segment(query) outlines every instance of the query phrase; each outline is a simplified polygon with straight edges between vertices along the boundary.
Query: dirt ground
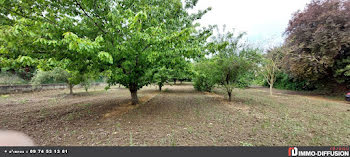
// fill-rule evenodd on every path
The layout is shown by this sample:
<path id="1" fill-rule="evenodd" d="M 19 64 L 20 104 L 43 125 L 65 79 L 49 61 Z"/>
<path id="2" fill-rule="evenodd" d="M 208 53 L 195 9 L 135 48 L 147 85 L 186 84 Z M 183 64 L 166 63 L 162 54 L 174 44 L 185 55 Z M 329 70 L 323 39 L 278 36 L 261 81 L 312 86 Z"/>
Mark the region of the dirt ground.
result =
<path id="1" fill-rule="evenodd" d="M 336 101 L 323 98 L 319 99 L 310 96 L 290 94 L 276 91 L 275 95 L 269 96 L 268 90 L 263 88 L 253 88 L 241 90 L 235 89 L 232 103 L 228 102 L 221 89 L 217 89 L 212 93 L 196 92 L 191 84 L 167 86 L 159 93 L 156 86 L 142 88 L 138 93 L 141 103 L 133 107 L 130 102 L 130 94 L 127 89 L 114 87 L 107 91 L 100 87 L 94 87 L 88 94 L 81 89 L 75 89 L 76 94 L 72 96 L 67 95 L 68 90 L 55 90 L 20 94 L 0 95 L 0 129 L 5 129 L 21 131 L 32 137 L 37 145 L 80 145 L 93 146 L 97 145 L 144 146 L 188 146 L 227 145 L 231 146 L 274 145 L 350 145 L 350 104 L 343 101 Z"/>

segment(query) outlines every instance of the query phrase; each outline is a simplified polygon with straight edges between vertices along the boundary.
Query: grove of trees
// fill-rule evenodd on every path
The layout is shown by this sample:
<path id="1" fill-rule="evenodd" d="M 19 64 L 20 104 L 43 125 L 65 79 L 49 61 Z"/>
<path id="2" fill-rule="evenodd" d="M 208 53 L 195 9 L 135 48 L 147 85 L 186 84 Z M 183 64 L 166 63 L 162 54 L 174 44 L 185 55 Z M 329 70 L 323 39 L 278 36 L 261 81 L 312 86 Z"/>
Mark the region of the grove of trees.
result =
<path id="1" fill-rule="evenodd" d="M 183 63 L 189 59 L 202 56 L 202 47 L 211 32 L 205 28 L 201 29 L 194 22 L 202 17 L 210 8 L 191 15 L 187 10 L 196 6 L 197 0 L 187 0 L 184 5 L 181 0 L 170 0 L 165 2 L 161 0 L 128 0 L 124 1 L 112 0 L 99 0 L 95 1 L 75 0 L 54 1 L 8 0 L 10 1 L 1 1 L 1 34 L 0 41 L 1 45 L 0 54 L 1 66 L 14 68 L 12 64 L 17 61 L 25 66 L 32 66 L 44 71 L 52 70 L 56 67 L 64 69 L 69 73 L 69 86 L 71 87 L 84 81 L 87 76 L 102 75 L 108 77 L 109 85 L 121 84 L 129 89 L 132 97 L 132 104 L 138 104 L 137 91 L 144 86 L 153 82 L 152 78 L 154 73 L 162 75 L 168 71 L 177 71 L 174 64 Z M 161 78 L 159 82 L 164 82 Z"/>
<path id="2" fill-rule="evenodd" d="M 53 81 L 67 83 L 72 95 L 74 86 L 80 84 L 88 88 L 91 81 L 102 77 L 107 79 L 108 87 L 118 84 L 130 89 L 132 104 L 138 104 L 137 91 L 148 84 L 156 84 L 160 91 L 167 82 L 176 81 L 192 80 L 195 88 L 200 91 L 211 91 L 215 87 L 222 87 L 231 101 L 233 89 L 247 87 L 258 80 L 269 84 L 271 96 L 273 87 L 297 90 L 308 90 L 328 88 L 345 90 L 350 88 L 350 2 L 342 0 L 314 0 L 309 3 L 304 10 L 296 12 L 291 19 L 285 32 L 285 41 L 283 45 L 267 50 L 264 55 L 262 50 L 252 47 L 244 39 L 245 33 L 234 34 L 236 32 L 216 29 L 217 34 L 213 36 L 215 26 L 202 27 L 196 22 L 204 16 L 211 8 L 204 9 L 190 15 L 189 10 L 193 9 L 199 0 L 96 0 L 92 1 L 82 0 L 41 1 L 23 0 L 0 1 L 0 61 L 1 71 L 15 74 L 28 81 L 37 84 Z"/>

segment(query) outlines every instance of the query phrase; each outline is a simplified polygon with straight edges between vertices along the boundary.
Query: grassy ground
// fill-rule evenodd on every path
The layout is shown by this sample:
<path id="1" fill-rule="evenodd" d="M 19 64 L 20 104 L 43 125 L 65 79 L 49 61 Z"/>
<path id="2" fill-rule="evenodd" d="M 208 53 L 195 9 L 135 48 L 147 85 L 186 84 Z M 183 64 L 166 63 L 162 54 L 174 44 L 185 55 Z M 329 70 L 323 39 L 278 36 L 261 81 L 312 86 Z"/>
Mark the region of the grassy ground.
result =
<path id="1" fill-rule="evenodd" d="M 120 145 L 124 146 L 135 145 L 147 146 L 156 145 L 166 146 L 183 145 L 194 145 L 198 146 L 211 145 L 241 145 L 246 146 L 259 145 L 350 145 L 350 104 L 343 101 L 314 96 L 305 95 L 295 92 L 275 90 L 275 96 L 269 96 L 268 89 L 262 88 L 239 89 L 235 90 L 232 102 L 226 101 L 223 91 L 215 88 L 214 93 L 206 93 L 196 92 L 190 84 L 185 85 L 165 86 L 163 92 L 158 92 L 155 86 L 143 88 L 139 93 L 141 104 L 136 106 L 131 106 L 129 101 L 130 95 L 127 89 L 115 87 L 108 91 L 104 91 L 103 87 L 99 87 L 86 94 L 82 89 L 77 89 L 77 94 L 73 96 L 67 96 L 68 90 L 60 90 L 31 93 L 7 95 L 0 96 L 0 129 L 8 129 L 22 131 L 31 136 L 38 145 Z"/>
<path id="2" fill-rule="evenodd" d="M 267 88 L 253 88 L 251 89 L 239 90 L 235 90 L 235 101 L 241 102 L 248 111 L 242 112 L 240 113 L 246 113 L 243 119 L 253 119 L 249 117 L 255 116 L 259 122 L 255 126 L 251 128 L 253 133 L 257 131 L 258 140 L 254 138 L 250 141 L 256 145 L 342 145 L 348 145 L 350 142 L 350 104 L 344 101 L 329 99 L 323 96 L 316 96 L 304 95 L 284 90 L 275 90 L 273 96 L 268 95 L 269 93 Z M 223 93 L 221 90 L 215 90 L 219 93 Z"/>

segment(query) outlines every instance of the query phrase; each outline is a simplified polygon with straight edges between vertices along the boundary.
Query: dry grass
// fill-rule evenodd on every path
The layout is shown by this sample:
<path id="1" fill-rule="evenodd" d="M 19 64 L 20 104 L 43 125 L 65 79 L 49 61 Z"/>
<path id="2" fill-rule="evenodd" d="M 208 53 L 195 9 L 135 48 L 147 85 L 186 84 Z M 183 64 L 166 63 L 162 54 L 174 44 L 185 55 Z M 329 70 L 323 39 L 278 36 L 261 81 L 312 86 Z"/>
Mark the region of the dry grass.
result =
<path id="1" fill-rule="evenodd" d="M 251 128 L 260 134 L 258 135 L 259 139 L 253 139 L 250 141 L 256 145 L 348 145 L 350 142 L 350 104 L 344 101 L 329 99 L 322 96 L 312 96 L 299 94 L 295 93 L 291 94 L 286 94 L 290 91 L 280 90 L 276 90 L 274 96 L 269 96 L 268 90 L 264 88 L 241 89 L 234 90 L 235 100 L 232 105 L 237 107 L 237 101 L 243 102 L 244 106 L 249 107 L 249 114 L 246 114 L 246 119 L 250 119 L 255 116 L 261 123 Z M 223 94 L 221 90 L 216 90 L 217 93 Z M 263 139 L 259 137 L 265 135 Z"/>
<path id="2" fill-rule="evenodd" d="M 179 145 L 194 145 L 198 146 L 211 145 L 242 145 L 246 146 L 257 145 L 350 145 L 350 105 L 345 102 L 332 100 L 324 98 L 306 96 L 279 90 L 276 95 L 272 96 L 263 88 L 254 88 L 234 91 L 234 97 L 232 102 L 228 102 L 221 90 L 216 89 L 214 93 L 206 93 L 196 92 L 190 84 L 183 85 L 165 86 L 163 92 L 158 92 L 155 86 L 143 88 L 139 93 L 141 104 L 136 106 L 130 106 L 130 94 L 127 89 L 115 87 L 108 91 L 104 91 L 102 87 L 95 89 L 88 93 L 83 92 L 83 89 L 78 89 L 76 95 L 67 97 L 68 90 L 61 90 L 32 93 L 6 95 L 0 97 L 0 129 L 8 129 L 22 131 L 34 138 L 35 142 L 40 145 L 120 145 L 124 146 L 131 145 L 147 146 L 156 145 L 174 146 Z"/>

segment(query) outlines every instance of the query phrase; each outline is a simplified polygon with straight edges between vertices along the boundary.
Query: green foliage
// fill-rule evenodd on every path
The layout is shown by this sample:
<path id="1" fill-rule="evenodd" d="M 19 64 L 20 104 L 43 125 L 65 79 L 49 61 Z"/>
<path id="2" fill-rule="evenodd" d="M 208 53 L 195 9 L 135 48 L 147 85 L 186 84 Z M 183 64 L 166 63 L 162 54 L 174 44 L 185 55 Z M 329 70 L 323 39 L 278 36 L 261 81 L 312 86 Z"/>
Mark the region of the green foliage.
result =
<path id="1" fill-rule="evenodd" d="M 137 90 L 150 83 L 154 82 L 161 86 L 168 80 L 171 75 L 175 76 L 177 72 L 181 71 L 182 64 L 188 59 L 200 56 L 202 47 L 201 46 L 205 41 L 208 36 L 209 32 L 205 30 L 196 30 L 193 21 L 200 18 L 203 14 L 202 12 L 190 15 L 180 1 L 160 1 L 155 0 L 151 1 L 136 2 L 126 1 L 119 1 L 115 11 L 117 14 L 113 14 L 112 23 L 128 23 L 128 25 L 120 26 L 120 30 L 115 30 L 117 36 L 110 39 L 111 44 L 108 44 L 108 48 L 114 60 L 111 70 L 110 77 L 108 81 L 110 85 L 117 84 L 121 84 L 129 89 L 132 94 L 136 95 Z M 113 47 L 113 42 L 119 45 Z M 137 103 L 136 97 L 133 101 L 133 103 Z M 152 74 L 156 74 L 154 78 Z"/>
<path id="2" fill-rule="evenodd" d="M 95 78 L 94 76 L 96 75 L 92 74 L 81 74 L 80 72 L 76 71 L 68 71 L 64 69 L 59 67 L 55 67 L 54 69 L 48 71 L 38 70 L 35 74 L 31 81 L 31 83 L 35 86 L 42 84 L 62 83 L 66 83 L 71 90 L 72 90 L 73 86 L 79 84 L 85 88 L 86 92 L 87 92 Z"/>
<path id="3" fill-rule="evenodd" d="M 164 87 L 164 83 L 168 81 L 171 77 L 171 73 L 172 71 L 171 69 L 167 69 L 167 68 L 163 66 L 164 67 L 157 68 L 157 70 L 154 74 L 153 76 L 153 80 L 152 82 L 156 83 L 159 87 L 160 92 L 163 85 Z"/>
<path id="4" fill-rule="evenodd" d="M 350 81 L 350 55 L 349 57 L 337 60 L 336 63 L 335 67 L 336 71 L 335 72 L 334 77 L 336 77 L 337 82 L 341 84 L 344 84 L 348 87 L 346 88 L 350 88 L 350 84 L 348 84 Z"/>
<path id="5" fill-rule="evenodd" d="M 210 92 L 213 88 L 215 85 L 215 81 L 211 80 L 211 78 L 204 74 L 198 74 L 198 76 L 197 74 L 193 80 L 194 82 L 194 88 L 199 91 L 205 91 Z"/>
<path id="6" fill-rule="evenodd" d="M 113 64 L 113 59 L 111 55 L 109 53 L 105 52 L 101 51 L 103 52 L 99 52 L 98 56 L 101 61 L 111 64 Z"/>
<path id="7" fill-rule="evenodd" d="M 236 87 L 239 88 L 245 88 L 252 84 L 253 78 L 254 77 L 253 73 L 247 73 L 249 72 L 242 74 L 238 79 L 236 83 Z"/>
<path id="8" fill-rule="evenodd" d="M 266 63 L 274 63 L 277 69 L 274 74 L 274 80 L 273 87 L 278 89 L 297 90 L 297 91 L 302 90 L 311 90 L 315 89 L 315 85 L 311 83 L 304 79 L 299 78 L 289 74 L 288 75 L 289 69 L 285 70 L 286 66 L 284 61 L 286 53 L 289 51 L 289 48 L 285 46 L 279 46 L 281 47 L 276 47 L 269 49 L 264 57 L 265 57 L 265 64 L 266 65 Z M 261 85 L 265 86 L 269 86 L 268 80 L 265 78 L 261 78 Z M 266 74 L 267 70 L 272 68 L 270 68 L 266 69 L 266 66 L 264 66 L 265 70 L 262 69 Z M 260 75 L 261 77 L 264 75 Z"/>
<path id="9" fill-rule="evenodd" d="M 121 84 L 129 89 L 137 99 L 137 90 L 152 82 L 152 75 L 155 69 L 164 67 L 170 71 L 181 73 L 182 69 L 175 65 L 193 58 L 203 56 L 202 46 L 211 33 L 210 29 L 198 29 L 198 25 L 194 22 L 202 17 L 210 8 L 191 14 L 187 12 L 198 3 L 192 0 L 183 2 L 179 0 L 142 0 L 138 1 L 130 0 L 121 1 L 117 0 L 107 0 L 85 1 L 80 0 L 46 1 L 36 1 L 24 0 L 20 2 L 13 0 L 1 2 L 1 10 L 0 45 L 0 59 L 5 67 L 11 67 L 13 60 L 18 60 L 20 66 L 38 66 L 39 70 L 49 71 L 56 67 L 66 70 L 69 74 L 68 83 L 74 85 L 83 82 L 87 76 L 106 75 L 109 85 Z"/>
<path id="10" fill-rule="evenodd" d="M 18 62 L 21 64 L 23 65 L 21 66 L 31 66 L 34 62 L 34 61 L 31 57 L 25 56 L 21 56 L 18 58 Z"/>
<path id="11" fill-rule="evenodd" d="M 70 74 L 66 71 L 64 69 L 58 68 L 56 68 L 50 71 L 44 71 L 38 70 L 35 74 L 31 81 L 32 84 L 35 85 L 45 84 L 58 83 L 68 83 L 68 79 L 70 76 Z"/>
<path id="12" fill-rule="evenodd" d="M 194 64 L 194 71 L 195 71 L 193 80 L 194 84 L 193 84 L 195 89 L 199 91 L 205 91 L 210 92 L 217 82 L 217 79 L 214 72 L 213 71 L 215 67 L 215 63 L 211 60 L 207 59 L 205 59 L 200 62 Z"/>
<path id="13" fill-rule="evenodd" d="M 183 81 L 190 81 L 194 75 L 193 70 L 192 64 L 188 61 L 184 60 L 180 61 L 176 62 L 176 66 L 174 66 L 174 69 L 172 75 L 173 79 L 174 79 L 178 80 L 182 82 Z"/>
<path id="14" fill-rule="evenodd" d="M 282 71 L 280 71 L 276 73 L 276 80 L 274 84 L 274 87 L 278 89 L 282 89 L 299 91 L 304 90 L 311 90 L 315 89 L 315 86 L 314 86 L 308 82 L 304 80 L 300 80 L 292 78 L 291 76 Z M 269 86 L 267 82 L 265 80 L 263 83 L 264 86 Z"/>
<path id="15" fill-rule="evenodd" d="M 350 34 L 350 13 L 350 1 L 336 0 L 315 0 L 306 6 L 304 10 L 296 12 L 290 21 L 286 31 L 287 36 L 285 45 L 287 49 L 285 50 L 283 58 L 283 67 L 286 72 L 296 78 L 306 80 L 316 86 L 321 87 L 328 86 L 330 87 L 334 84 L 339 84 L 335 88 L 347 86 L 349 89 L 350 79 L 348 70 L 349 68 L 350 44 L 349 40 Z"/>
<path id="16" fill-rule="evenodd" d="M 26 84 L 27 82 L 27 81 L 21 78 L 16 75 L 6 72 L 1 72 L 0 75 L 0 84 L 7 85 L 22 84 Z"/>
<path id="17" fill-rule="evenodd" d="M 79 1 L 75 4 L 70 1 L 58 2 L 48 2 L 44 1 L 36 2 L 24 0 L 20 2 L 9 0 L 0 5 L 3 14 L 2 24 L 0 28 L 0 41 L 1 47 L 0 52 L 1 67 L 7 67 L 10 69 L 24 69 L 26 72 L 26 78 L 32 78 L 27 73 L 35 70 L 37 66 L 41 71 L 50 71 L 57 67 L 61 68 L 68 72 L 70 76 L 67 81 L 71 84 L 78 84 L 85 79 L 82 75 L 92 75 L 97 71 L 101 64 L 113 62 L 110 55 L 100 51 L 101 47 L 100 43 L 103 42 L 103 38 L 98 35 L 88 39 L 88 35 L 83 33 L 88 33 L 87 28 L 82 26 L 76 18 L 80 16 L 81 21 L 87 20 L 81 15 L 86 15 L 84 12 L 78 11 Z M 53 79 L 53 77 L 39 72 L 39 76 L 46 76 Z M 44 79 L 43 82 L 51 82 Z M 83 36 L 83 38 L 78 37 Z"/>
<path id="18" fill-rule="evenodd" d="M 196 69 L 195 67 L 196 74 L 194 80 L 194 87 L 198 90 L 210 91 L 212 87 L 216 84 L 225 89 L 229 96 L 229 100 L 231 100 L 231 93 L 234 88 L 242 88 L 246 87 L 250 84 L 252 79 L 256 74 L 259 63 L 261 59 L 261 55 L 257 49 L 253 49 L 241 43 L 241 40 L 244 34 L 245 33 L 241 33 L 235 36 L 234 32 L 225 32 L 224 28 L 224 33 L 214 37 L 212 42 L 208 44 L 208 51 L 212 53 L 212 57 L 209 59 L 205 59 L 196 64 Z"/>
<path id="19" fill-rule="evenodd" d="M 85 91 L 88 92 L 88 89 L 93 85 L 91 84 L 95 81 L 91 79 L 87 79 L 87 78 L 79 84 L 83 87 L 84 87 Z"/>

